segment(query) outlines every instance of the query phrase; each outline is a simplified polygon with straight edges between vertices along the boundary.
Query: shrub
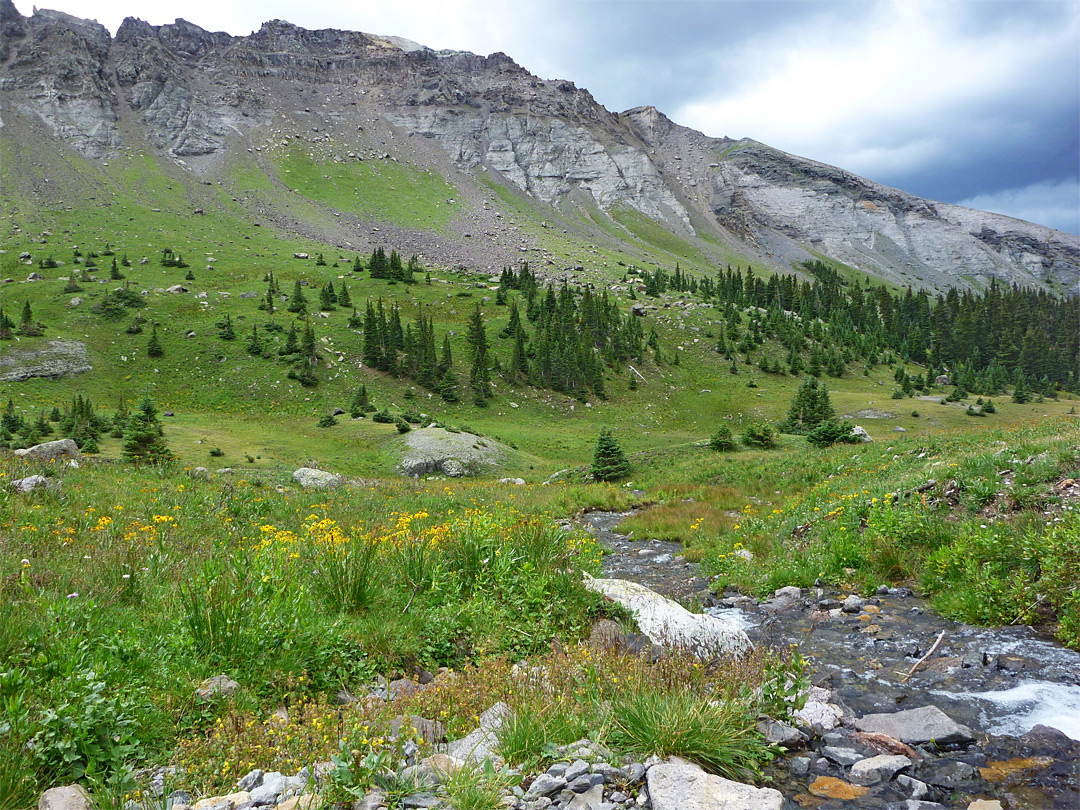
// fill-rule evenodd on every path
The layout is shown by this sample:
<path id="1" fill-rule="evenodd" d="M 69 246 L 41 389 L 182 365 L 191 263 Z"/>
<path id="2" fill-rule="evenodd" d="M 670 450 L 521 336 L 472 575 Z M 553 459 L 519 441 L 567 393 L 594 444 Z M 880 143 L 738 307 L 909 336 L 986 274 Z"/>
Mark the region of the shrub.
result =
<path id="1" fill-rule="evenodd" d="M 853 443 L 857 441 L 853 433 L 851 425 L 837 420 L 830 420 L 820 424 L 807 434 L 807 439 L 814 447 L 823 448 L 838 443 Z"/>
<path id="2" fill-rule="evenodd" d="M 332 427 L 338 424 L 337 419 L 331 414 L 325 414 L 318 420 L 317 427 L 324 428 Z"/>
<path id="3" fill-rule="evenodd" d="M 776 446 L 777 438 L 777 433 L 775 428 L 768 422 L 758 422 L 750 424 L 746 427 L 742 435 L 742 441 L 746 446 L 763 449 L 770 449 Z"/>
<path id="4" fill-rule="evenodd" d="M 734 450 L 737 445 L 730 427 L 725 424 L 721 424 L 709 441 L 709 448 L 718 452 L 726 452 Z"/>

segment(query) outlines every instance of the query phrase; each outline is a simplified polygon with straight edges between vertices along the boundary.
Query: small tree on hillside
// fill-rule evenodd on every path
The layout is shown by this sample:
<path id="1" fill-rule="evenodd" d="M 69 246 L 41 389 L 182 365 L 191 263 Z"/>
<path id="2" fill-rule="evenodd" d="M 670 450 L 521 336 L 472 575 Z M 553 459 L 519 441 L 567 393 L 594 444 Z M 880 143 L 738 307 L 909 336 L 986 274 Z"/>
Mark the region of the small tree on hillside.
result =
<path id="1" fill-rule="evenodd" d="M 728 452 L 736 449 L 737 443 L 729 426 L 725 424 L 721 424 L 709 441 L 709 448 L 718 452 Z"/>
<path id="2" fill-rule="evenodd" d="M 784 433 L 804 434 L 821 424 L 835 418 L 835 412 L 832 406 L 827 389 L 813 376 L 807 376 L 803 380 L 791 403 L 787 417 L 778 425 Z"/>
<path id="3" fill-rule="evenodd" d="M 152 334 L 148 342 L 147 349 L 148 356 L 154 358 L 161 357 L 164 353 L 163 347 L 157 335 L 156 324 L 152 327 Z"/>
<path id="4" fill-rule="evenodd" d="M 122 452 L 122 459 L 136 463 L 159 464 L 172 460 L 174 457 L 167 445 L 156 407 L 152 399 L 148 395 L 127 419 Z"/>
<path id="5" fill-rule="evenodd" d="M 292 295 L 289 302 L 288 311 L 299 314 L 306 314 L 307 310 L 307 300 L 303 292 L 301 284 L 298 278 L 295 283 Z"/>
<path id="6" fill-rule="evenodd" d="M 630 466 L 625 454 L 609 429 L 605 427 L 601 429 L 596 447 L 591 472 L 596 481 L 611 481 L 626 477 L 630 471 Z"/>

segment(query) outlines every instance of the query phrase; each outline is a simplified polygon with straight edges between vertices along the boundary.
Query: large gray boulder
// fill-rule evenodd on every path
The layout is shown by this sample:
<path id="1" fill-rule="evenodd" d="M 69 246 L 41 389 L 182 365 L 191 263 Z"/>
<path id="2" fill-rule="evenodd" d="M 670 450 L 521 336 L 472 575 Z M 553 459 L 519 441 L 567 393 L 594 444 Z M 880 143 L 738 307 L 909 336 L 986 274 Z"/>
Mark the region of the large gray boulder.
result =
<path id="1" fill-rule="evenodd" d="M 648 791 L 653 810 L 780 810 L 783 806 L 783 795 L 780 791 L 769 788 L 758 788 L 706 773 L 697 765 L 673 762 L 656 765 L 649 769 L 647 779 Z"/>
<path id="2" fill-rule="evenodd" d="M 919 745 L 933 742 L 939 746 L 958 744 L 967 744 L 975 741 L 976 737 L 971 729 L 954 721 L 940 709 L 935 706 L 927 706 L 919 708 L 892 713 L 870 714 L 856 720 L 856 730 L 861 731 L 879 733 L 898 739 L 910 745 Z"/>
<path id="3" fill-rule="evenodd" d="M 71 439 L 63 439 L 35 445 L 29 448 L 15 450 L 15 455 L 29 460 L 46 461 L 65 461 L 73 459 L 79 459 L 83 457 L 76 443 Z"/>
<path id="4" fill-rule="evenodd" d="M 341 484 L 344 480 L 342 476 L 313 468 L 300 468 L 293 472 L 293 478 L 304 488 L 324 489 L 333 488 Z"/>
<path id="5" fill-rule="evenodd" d="M 751 650 L 753 646 L 745 632 L 731 623 L 712 616 L 691 613 L 677 603 L 638 583 L 617 579 L 595 579 L 586 575 L 585 585 L 587 589 L 605 596 L 631 612 L 641 632 L 655 644 L 688 650 L 702 659 L 710 659 L 720 655 L 740 655 Z"/>
<path id="6" fill-rule="evenodd" d="M 462 432 L 455 433 L 436 426 L 409 431 L 404 437 L 405 448 L 400 468 L 404 474 L 410 477 L 429 475 L 445 475 L 449 477 L 461 477 L 497 466 L 505 454 L 505 448 L 497 441 Z"/>

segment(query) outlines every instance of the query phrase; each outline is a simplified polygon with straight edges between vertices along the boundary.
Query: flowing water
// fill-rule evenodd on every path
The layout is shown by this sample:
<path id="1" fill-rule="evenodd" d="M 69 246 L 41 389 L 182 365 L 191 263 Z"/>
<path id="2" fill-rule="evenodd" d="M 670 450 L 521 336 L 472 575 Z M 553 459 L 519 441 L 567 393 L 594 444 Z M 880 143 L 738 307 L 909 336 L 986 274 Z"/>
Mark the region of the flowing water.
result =
<path id="1" fill-rule="evenodd" d="M 978 734 L 976 745 L 919 766 L 933 787 L 933 799 L 948 806 L 966 808 L 968 799 L 998 797 L 1006 808 L 1080 808 L 1080 723 L 1080 655 L 1027 627 L 979 628 L 946 619 L 908 589 L 894 589 L 866 601 L 864 608 L 851 615 L 837 609 L 846 594 L 822 588 L 804 589 L 800 599 L 759 602 L 734 594 L 713 596 L 696 566 L 680 558 L 681 544 L 629 537 L 616 530 L 628 513 L 591 512 L 578 522 L 605 546 L 604 576 L 636 581 L 686 604 L 704 604 L 705 612 L 741 626 L 755 643 L 785 648 L 794 642 L 812 663 L 814 683 L 830 689 L 849 717 L 934 705 Z M 770 769 L 770 776 L 787 797 L 785 807 L 886 807 L 907 797 L 895 791 L 877 790 L 855 802 L 811 796 L 805 790 L 815 771 L 798 777 L 786 769 L 789 757 Z M 943 630 L 945 635 L 933 655 L 910 675 L 913 666 L 927 653 Z M 1028 734 L 1038 725 L 1057 732 Z M 823 760 L 816 760 L 820 773 L 831 773 Z"/>

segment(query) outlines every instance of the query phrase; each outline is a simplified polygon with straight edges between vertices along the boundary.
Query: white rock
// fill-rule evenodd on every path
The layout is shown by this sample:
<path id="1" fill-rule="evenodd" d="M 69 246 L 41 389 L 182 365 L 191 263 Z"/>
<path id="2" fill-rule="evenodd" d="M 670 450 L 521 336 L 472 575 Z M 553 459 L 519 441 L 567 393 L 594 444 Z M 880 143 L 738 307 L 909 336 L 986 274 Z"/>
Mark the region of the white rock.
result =
<path id="1" fill-rule="evenodd" d="M 745 632 L 727 621 L 711 616 L 691 613 L 677 603 L 637 583 L 616 579 L 595 579 L 586 575 L 585 585 L 589 590 L 600 593 L 632 612 L 639 629 L 652 641 L 663 646 L 685 648 L 704 660 L 723 654 L 739 655 L 751 650 L 753 646 Z"/>
<path id="2" fill-rule="evenodd" d="M 304 488 L 332 488 L 341 484 L 344 480 L 342 476 L 313 468 L 301 468 L 293 472 L 293 478 Z"/>
<path id="3" fill-rule="evenodd" d="M 865 429 L 857 425 L 852 427 L 852 435 L 862 443 L 871 443 L 873 440 Z"/>
<path id="4" fill-rule="evenodd" d="M 828 690 L 813 685 L 807 692 L 807 698 L 803 708 L 794 714 L 794 719 L 800 724 L 814 729 L 818 731 L 829 731 L 837 727 L 840 723 L 843 713 L 840 707 L 830 702 L 831 694 Z"/>
<path id="5" fill-rule="evenodd" d="M 706 773 L 696 765 L 685 763 L 666 763 L 654 766 L 648 771 L 647 784 L 653 810 L 781 810 L 783 803 L 783 795 L 780 791 L 769 788 L 758 788 Z"/>
<path id="6" fill-rule="evenodd" d="M 53 788 L 44 792 L 40 798 L 38 805 L 38 810 L 89 810 L 92 806 L 90 798 L 84 789 L 79 785 L 66 786 Z"/>
<path id="7" fill-rule="evenodd" d="M 500 729 L 505 718 L 510 717 L 511 711 L 505 703 L 499 702 L 488 709 L 479 717 L 479 728 L 462 738 L 449 743 L 448 752 L 450 756 L 460 760 L 470 760 L 480 763 L 489 758 L 496 767 L 501 767 L 504 761 L 497 753 L 498 743 L 496 733 Z"/>

